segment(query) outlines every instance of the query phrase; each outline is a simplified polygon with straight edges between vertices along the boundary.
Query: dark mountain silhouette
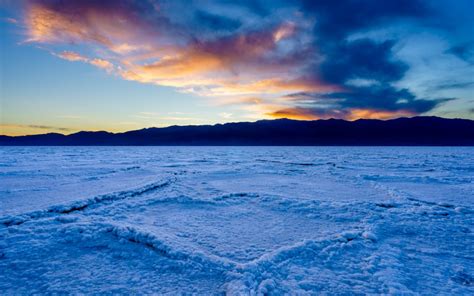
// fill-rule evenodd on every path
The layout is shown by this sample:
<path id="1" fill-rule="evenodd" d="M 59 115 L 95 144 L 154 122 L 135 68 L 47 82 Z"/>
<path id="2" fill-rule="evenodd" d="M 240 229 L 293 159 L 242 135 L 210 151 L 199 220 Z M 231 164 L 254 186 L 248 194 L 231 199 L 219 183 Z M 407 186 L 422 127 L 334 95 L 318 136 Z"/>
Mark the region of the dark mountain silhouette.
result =
<path id="1" fill-rule="evenodd" d="M 7 136 L 0 136 L 0 145 L 58 145 L 62 146 L 83 145 L 97 146 L 104 145 L 270 145 L 377 145 L 385 146 L 390 145 L 434 145 L 474 146 L 474 121 L 463 119 L 448 119 L 436 117 L 414 117 L 389 120 L 365 120 L 348 121 L 335 119 L 308 121 L 300 121 L 284 119 L 259 121 L 196 126 L 172 126 L 164 128 L 149 128 L 121 133 L 97 132 L 80 132 L 68 135 L 53 133 L 38 135 L 13 137 Z"/>

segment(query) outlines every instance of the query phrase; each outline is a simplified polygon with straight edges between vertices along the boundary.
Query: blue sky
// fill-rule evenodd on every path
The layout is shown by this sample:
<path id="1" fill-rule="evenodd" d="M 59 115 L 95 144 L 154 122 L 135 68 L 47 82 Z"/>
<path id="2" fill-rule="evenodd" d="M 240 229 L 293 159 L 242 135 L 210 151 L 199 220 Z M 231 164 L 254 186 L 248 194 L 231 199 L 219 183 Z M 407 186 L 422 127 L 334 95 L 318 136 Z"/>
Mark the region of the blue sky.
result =
<path id="1" fill-rule="evenodd" d="M 2 1 L 0 13 L 1 47 L 1 129 L 0 134 L 18 135 L 51 132 L 71 133 L 80 130 L 106 130 L 115 132 L 154 126 L 221 123 L 232 121 L 250 121 L 283 117 L 308 120 L 331 117 L 352 120 L 359 118 L 393 118 L 401 116 L 432 115 L 474 119 L 474 1 L 404 1 L 242 1 L 238 5 L 228 1 L 66 1 L 42 0 L 38 1 Z"/>

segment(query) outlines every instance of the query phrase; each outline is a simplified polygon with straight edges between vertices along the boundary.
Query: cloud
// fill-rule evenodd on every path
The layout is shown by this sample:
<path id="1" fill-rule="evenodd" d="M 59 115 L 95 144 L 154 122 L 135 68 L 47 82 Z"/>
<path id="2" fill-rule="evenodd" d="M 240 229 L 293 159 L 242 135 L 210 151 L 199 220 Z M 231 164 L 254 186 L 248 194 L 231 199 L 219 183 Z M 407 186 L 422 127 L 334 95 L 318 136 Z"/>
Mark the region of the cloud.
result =
<path id="1" fill-rule="evenodd" d="M 316 17 L 318 21 L 314 25 L 314 41 L 318 48 L 323 61 L 312 68 L 312 75 L 317 76 L 321 82 L 339 86 L 343 91 L 321 92 L 304 92 L 292 94 L 287 97 L 297 106 L 286 109 L 278 110 L 269 114 L 279 117 L 286 115 L 295 117 L 316 118 L 327 118 L 331 117 L 353 119 L 362 117 L 367 118 L 390 118 L 398 116 L 407 116 L 425 113 L 450 100 L 443 98 L 428 99 L 418 98 L 409 89 L 396 87 L 396 83 L 402 80 L 409 69 L 409 65 L 397 59 L 393 52 L 398 40 L 392 39 L 377 40 L 366 37 L 358 37 L 352 38 L 356 33 L 367 32 L 373 28 L 401 21 L 416 20 L 420 21 L 432 13 L 424 1 L 403 0 L 399 2 L 361 1 L 348 0 L 339 2 L 327 1 L 304 1 L 305 13 Z"/>
<path id="2" fill-rule="evenodd" d="M 204 120 L 200 118 L 190 117 L 183 117 L 169 116 L 167 117 L 162 117 L 159 119 L 170 121 L 202 121 Z"/>
<path id="3" fill-rule="evenodd" d="M 28 1 L 26 8 L 26 15 L 25 22 L 28 28 L 29 41 L 36 42 L 85 42 L 96 43 L 111 48 L 123 39 L 134 39 L 133 33 L 139 36 L 145 33 L 154 33 L 152 26 L 166 28 L 167 20 L 160 18 L 158 7 L 149 2 L 141 1 L 112 0 L 94 1 L 69 1 L 39 0 L 37 1 Z M 148 22 L 142 19 L 147 16 L 151 17 L 156 16 Z"/>
<path id="4" fill-rule="evenodd" d="M 406 89 L 397 90 L 390 86 L 384 85 L 379 86 L 361 87 L 354 88 L 347 92 L 312 93 L 304 92 L 291 94 L 286 97 L 297 107 L 285 108 L 269 113 L 271 117 L 280 117 L 308 119 L 331 118 L 343 118 L 347 119 L 370 118 L 379 118 L 383 119 L 392 118 L 400 116 L 412 116 L 430 111 L 439 106 L 449 101 L 454 100 L 454 98 L 431 99 L 429 100 L 416 98 L 411 92 Z"/>
<path id="5" fill-rule="evenodd" d="M 113 64 L 110 62 L 109 61 L 97 58 L 94 58 L 94 59 L 87 61 L 91 64 L 97 67 L 110 71 L 113 69 Z"/>
<path id="6" fill-rule="evenodd" d="M 38 129 L 52 130 L 65 131 L 71 131 L 73 130 L 69 128 L 59 127 L 50 126 L 40 125 L 27 125 L 26 127 Z"/>
<path id="7" fill-rule="evenodd" d="M 318 20 L 315 25 L 316 32 L 325 40 L 329 40 L 336 42 L 348 36 L 349 34 L 376 26 L 389 23 L 397 20 L 411 18 L 422 18 L 430 13 L 428 7 L 424 1 L 416 0 L 383 1 L 373 1 L 341 0 L 336 2 L 329 0 L 302 0 L 305 13 L 316 16 Z"/>
<path id="8" fill-rule="evenodd" d="M 284 118 L 300 120 L 312 120 L 324 118 L 328 116 L 335 117 L 339 114 L 334 114 L 334 116 L 327 114 L 325 110 L 314 108 L 292 107 L 290 108 L 286 108 L 267 113 L 267 115 L 277 118 Z"/>
<path id="9" fill-rule="evenodd" d="M 19 136 L 28 135 L 49 133 L 53 132 L 67 134 L 77 131 L 79 129 L 70 128 L 66 127 L 45 125 L 37 124 L 18 124 L 4 123 L 0 123 L 0 135 Z"/>
<path id="10" fill-rule="evenodd" d="M 330 82 L 345 84 L 352 79 L 363 79 L 376 81 L 384 83 L 400 80 L 408 68 L 403 62 L 395 60 L 392 54 L 392 49 L 395 42 L 391 40 L 378 43 L 365 38 L 349 42 L 345 41 L 339 43 L 330 49 L 326 54 L 326 59 L 320 66 L 317 71 L 320 71 L 323 78 Z"/>
<path id="11" fill-rule="evenodd" d="M 314 120 L 318 119 L 341 118 L 349 120 L 354 120 L 362 118 L 369 119 L 388 119 L 400 117 L 407 117 L 416 115 L 416 113 L 406 110 L 388 111 L 369 109 L 351 109 L 347 110 L 343 109 L 333 109 L 333 110 L 321 108 L 292 107 L 292 108 L 283 109 L 268 113 L 268 115 L 274 118 L 284 118 L 300 120 Z"/>
<path id="12" fill-rule="evenodd" d="M 88 63 L 95 66 L 108 71 L 112 71 L 114 67 L 114 65 L 110 62 L 106 60 L 98 58 L 95 58 L 91 59 L 83 56 L 77 53 L 70 51 L 64 51 L 64 52 L 56 54 L 55 55 L 61 58 L 66 60 L 75 62 L 78 61 Z"/>
<path id="13" fill-rule="evenodd" d="M 411 89 L 398 86 L 411 66 L 398 58 L 395 51 L 402 37 L 388 34 L 382 38 L 368 36 L 369 32 L 396 24 L 438 30 L 440 25 L 433 25 L 436 4 L 421 0 L 380 1 L 328 0 L 276 1 L 240 1 L 238 5 L 227 1 L 209 1 L 204 4 L 198 1 L 144 1 L 122 0 L 81 1 L 34 0 L 26 3 L 24 20 L 27 30 L 27 41 L 53 47 L 62 46 L 87 48 L 92 59 L 69 49 L 57 55 L 63 59 L 88 63 L 128 80 L 173 87 L 179 91 L 234 104 L 260 117 L 289 116 L 301 118 L 324 118 L 328 117 L 351 118 L 359 116 L 387 118 L 392 116 L 421 114 L 431 111 L 448 100 L 441 98 L 419 98 Z M 449 52 L 465 60 L 470 58 L 470 47 L 464 43 L 451 46 Z M 258 98 L 259 104 L 245 102 L 249 98 Z"/>
<path id="14" fill-rule="evenodd" d="M 455 89 L 467 89 L 474 88 L 474 81 L 466 81 L 468 82 L 460 81 L 446 81 L 442 83 L 434 86 L 433 89 L 436 90 Z"/>
<path id="15" fill-rule="evenodd" d="M 231 113 L 226 112 L 222 112 L 218 114 L 220 117 L 227 119 L 231 118 L 233 114 Z"/>
<path id="16" fill-rule="evenodd" d="M 205 96 L 231 96 L 255 93 L 268 92 L 272 93 L 286 91 L 305 90 L 314 89 L 321 86 L 313 83 L 317 81 L 299 77 L 297 72 L 292 74 L 290 68 L 298 69 L 304 66 L 303 50 L 298 50 L 286 55 L 278 56 L 278 43 L 291 37 L 295 29 L 292 23 L 285 23 L 257 31 L 249 31 L 244 33 L 231 35 L 213 40 L 198 40 L 190 41 L 186 47 L 175 48 L 173 52 L 166 53 L 156 59 L 156 61 L 143 64 L 134 59 L 135 64 L 129 64 L 127 69 L 119 73 L 125 79 L 147 83 L 177 87 L 182 91 L 194 93 Z M 151 55 L 147 55 L 145 59 L 150 59 Z M 166 48 L 158 52 L 166 52 Z"/>
<path id="17" fill-rule="evenodd" d="M 42 125 L 31 125 L 11 124 L 1 124 L 0 127 L 5 128 L 18 128 L 22 129 L 25 128 L 36 129 L 47 130 L 64 131 L 68 132 L 69 131 L 73 131 L 74 129 L 63 127 L 52 126 Z"/>
<path id="18" fill-rule="evenodd" d="M 3 21 L 11 24 L 17 24 L 18 22 L 18 20 L 14 18 L 9 17 L 5 17 L 0 19 Z"/>
<path id="19" fill-rule="evenodd" d="M 64 51 L 64 52 L 57 54 L 57 56 L 63 59 L 70 61 L 78 61 L 87 62 L 90 60 L 87 58 L 82 56 L 77 53 L 69 51 Z"/>
<path id="20" fill-rule="evenodd" d="M 193 23 L 180 23 L 176 16 L 167 14 L 167 5 L 155 2 L 119 1 L 73 1 L 64 3 L 56 1 L 30 1 L 26 8 L 26 22 L 29 37 L 28 41 L 54 44 L 79 43 L 98 46 L 118 55 L 121 66 L 119 73 L 125 79 L 176 87 L 189 91 L 194 87 L 214 88 L 216 79 L 219 87 L 230 83 L 234 85 L 252 83 L 270 78 L 270 72 L 288 72 L 288 67 L 302 62 L 303 51 L 298 50 L 284 53 L 278 45 L 293 36 L 296 30 L 296 25 L 290 21 L 281 21 L 258 28 L 239 30 L 241 21 L 199 9 L 194 11 Z M 233 31 L 223 36 L 214 36 L 218 30 Z M 93 64 L 110 68 L 110 63 L 92 61 Z M 255 5 L 249 5 L 249 9 L 256 9 Z"/>
<path id="21" fill-rule="evenodd" d="M 141 120 L 156 120 L 158 119 L 168 121 L 203 121 L 203 119 L 194 117 L 186 116 L 182 116 L 185 115 L 192 115 L 180 112 L 169 112 L 168 114 L 174 116 L 162 116 L 162 114 L 157 112 L 153 112 L 145 111 L 144 112 L 140 112 L 136 114 L 130 116 Z"/>

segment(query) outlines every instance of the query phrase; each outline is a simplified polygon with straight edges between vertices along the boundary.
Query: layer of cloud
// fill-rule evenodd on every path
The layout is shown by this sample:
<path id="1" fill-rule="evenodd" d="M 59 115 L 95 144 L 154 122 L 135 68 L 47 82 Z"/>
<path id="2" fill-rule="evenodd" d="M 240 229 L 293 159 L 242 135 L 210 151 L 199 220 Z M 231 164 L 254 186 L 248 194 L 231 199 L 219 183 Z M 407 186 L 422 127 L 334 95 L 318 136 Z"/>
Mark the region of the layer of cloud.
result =
<path id="1" fill-rule="evenodd" d="M 29 129 L 47 130 L 51 131 L 51 130 L 55 131 L 68 132 L 73 131 L 73 129 L 64 127 L 51 126 L 47 125 L 27 125 L 15 124 L 11 124 L 5 123 L 7 124 L 2 124 L 1 123 L 0 128 L 5 129 L 10 128 Z"/>
<path id="2" fill-rule="evenodd" d="M 179 91 L 191 93 L 236 105 L 258 117 L 285 117 L 301 119 L 312 119 L 332 117 L 354 119 L 358 117 L 383 118 L 424 114 L 453 99 L 435 97 L 418 98 L 411 89 L 397 87 L 411 66 L 396 57 L 396 48 L 400 41 L 400 36 L 390 35 L 379 38 L 367 37 L 368 32 L 397 24 L 413 28 L 443 31 L 442 25 L 433 23 L 437 10 L 432 2 L 421 0 L 380 1 L 328 0 L 274 1 L 241 1 L 239 5 L 224 1 L 142 1 L 120 0 L 83 1 L 33 0 L 26 2 L 23 22 L 26 27 L 27 41 L 51 46 L 53 53 L 55 46 L 86 47 L 90 54 L 80 54 L 74 49 L 55 54 L 63 59 L 88 63 L 128 80 L 174 87 Z M 467 61 L 471 60 L 471 43 L 453 44 L 447 52 Z"/>
<path id="3" fill-rule="evenodd" d="M 42 125 L 28 125 L 25 127 L 39 129 L 50 130 L 67 131 L 72 131 L 72 129 L 63 127 L 58 127 Z"/>

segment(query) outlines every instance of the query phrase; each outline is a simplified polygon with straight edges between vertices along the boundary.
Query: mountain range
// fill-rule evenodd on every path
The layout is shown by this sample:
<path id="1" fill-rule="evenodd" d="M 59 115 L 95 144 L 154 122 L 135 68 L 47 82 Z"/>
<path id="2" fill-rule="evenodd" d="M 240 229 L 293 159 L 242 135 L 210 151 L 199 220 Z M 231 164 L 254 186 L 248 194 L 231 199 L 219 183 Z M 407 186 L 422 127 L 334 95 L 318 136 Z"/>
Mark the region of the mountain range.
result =
<path id="1" fill-rule="evenodd" d="M 0 145 L 5 146 L 17 145 L 34 146 L 46 145 L 57 146 L 119 146 L 186 145 L 194 145 L 198 146 L 211 145 L 221 146 L 230 145 L 247 145 L 251 146 L 262 145 L 308 146 L 313 145 L 367 146 L 371 145 L 386 146 L 474 146 L 474 121 L 466 119 L 449 119 L 437 117 L 413 117 L 387 120 L 362 119 L 353 121 L 334 119 L 307 121 L 301 121 L 285 119 L 267 120 L 210 125 L 188 126 L 173 126 L 161 128 L 148 128 L 120 133 L 113 133 L 102 131 L 83 131 L 67 135 L 57 133 L 23 136 L 0 136 Z"/>

